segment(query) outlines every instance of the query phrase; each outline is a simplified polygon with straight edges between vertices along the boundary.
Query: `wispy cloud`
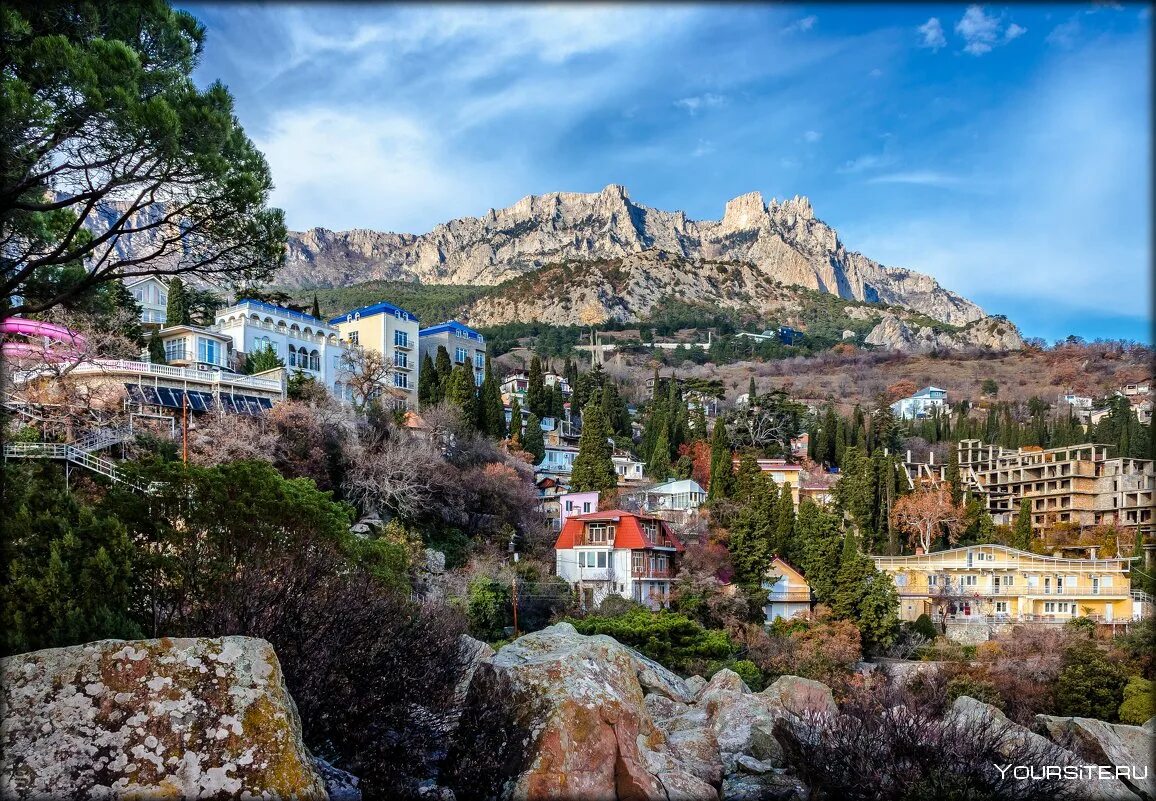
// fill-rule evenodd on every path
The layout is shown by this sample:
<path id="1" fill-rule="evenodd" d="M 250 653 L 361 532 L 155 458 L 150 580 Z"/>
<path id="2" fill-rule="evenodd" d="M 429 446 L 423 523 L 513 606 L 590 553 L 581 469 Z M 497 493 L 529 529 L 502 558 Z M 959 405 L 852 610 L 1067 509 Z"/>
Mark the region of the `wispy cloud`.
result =
<path id="1" fill-rule="evenodd" d="M 704 140 L 700 139 L 696 147 L 691 153 L 692 157 L 698 158 L 715 152 L 715 146 L 708 140 Z"/>
<path id="2" fill-rule="evenodd" d="M 963 183 L 959 177 L 935 171 L 925 170 L 921 171 L 897 172 L 874 176 L 868 179 L 866 183 L 877 184 L 905 184 L 927 186 L 946 187 L 957 186 Z"/>
<path id="3" fill-rule="evenodd" d="M 793 33 L 794 32 L 805 32 L 811 30 L 818 19 L 813 15 L 809 15 L 793 22 L 784 29 L 785 32 Z"/>
<path id="4" fill-rule="evenodd" d="M 725 96 L 711 93 L 706 93 L 701 95 L 686 97 L 676 100 L 675 105 L 685 110 L 689 113 L 693 115 L 704 109 L 713 108 L 726 104 L 727 99 Z"/>
<path id="5" fill-rule="evenodd" d="M 917 29 L 922 38 L 920 46 L 926 48 L 936 51 L 946 46 L 947 42 L 941 22 L 938 18 L 932 17 Z"/>
<path id="6" fill-rule="evenodd" d="M 814 143 L 820 141 L 822 138 L 822 133 L 815 130 L 808 130 L 803 133 L 803 140 L 809 143 Z"/>

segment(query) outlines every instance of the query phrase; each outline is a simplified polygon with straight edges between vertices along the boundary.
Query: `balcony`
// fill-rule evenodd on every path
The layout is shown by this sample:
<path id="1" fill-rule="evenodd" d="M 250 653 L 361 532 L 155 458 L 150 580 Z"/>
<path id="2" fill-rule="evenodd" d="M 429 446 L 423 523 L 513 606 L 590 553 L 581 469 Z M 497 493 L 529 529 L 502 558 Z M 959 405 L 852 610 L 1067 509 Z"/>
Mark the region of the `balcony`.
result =
<path id="1" fill-rule="evenodd" d="M 808 591 L 785 591 L 781 592 L 768 592 L 768 603 L 782 603 L 793 602 L 808 603 L 812 601 L 812 594 Z"/>
<path id="2" fill-rule="evenodd" d="M 675 571 L 673 568 L 632 567 L 631 576 L 637 579 L 669 579 L 674 577 Z"/>
<path id="3" fill-rule="evenodd" d="M 220 370 L 201 370 L 130 360 L 97 359 L 77 365 L 72 371 L 73 374 L 106 374 L 112 376 L 120 376 L 127 373 L 137 376 L 149 376 L 172 380 L 231 385 L 281 393 L 282 386 L 280 381 L 235 374 Z M 14 375 L 14 379 L 21 377 L 29 378 L 34 376 L 22 374 Z M 25 373 L 33 373 L 38 371 L 25 371 Z"/>

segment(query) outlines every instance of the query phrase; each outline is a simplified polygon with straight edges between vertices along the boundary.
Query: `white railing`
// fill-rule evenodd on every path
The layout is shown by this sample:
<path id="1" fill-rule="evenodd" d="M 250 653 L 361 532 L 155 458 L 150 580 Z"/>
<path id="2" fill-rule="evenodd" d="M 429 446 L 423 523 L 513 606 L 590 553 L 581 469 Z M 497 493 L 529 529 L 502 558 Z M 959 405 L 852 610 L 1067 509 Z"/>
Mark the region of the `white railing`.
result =
<path id="1" fill-rule="evenodd" d="M 11 443 L 5 445 L 3 451 L 4 458 L 36 458 L 66 460 L 142 492 L 149 492 L 155 490 L 155 485 L 144 485 L 127 479 L 113 462 L 96 456 L 70 444 L 48 443 Z"/>
<path id="2" fill-rule="evenodd" d="M 71 372 L 75 374 L 94 374 L 129 373 L 185 381 L 213 384 L 225 384 L 277 392 L 282 392 L 282 386 L 280 381 L 233 374 L 215 370 L 201 370 L 123 359 L 111 360 L 99 359 L 77 365 Z"/>
<path id="3" fill-rule="evenodd" d="M 263 321 L 254 321 L 250 318 L 243 320 L 238 319 L 231 322 L 226 321 L 208 326 L 208 330 L 221 334 L 226 329 L 243 326 L 267 330 L 285 336 L 290 339 L 308 342 L 314 344 L 328 344 L 336 346 L 341 342 L 337 339 L 331 339 L 325 335 L 306 334 L 299 330 L 294 330 L 287 326 L 267 323 Z M 336 333 L 331 336 L 336 337 Z"/>

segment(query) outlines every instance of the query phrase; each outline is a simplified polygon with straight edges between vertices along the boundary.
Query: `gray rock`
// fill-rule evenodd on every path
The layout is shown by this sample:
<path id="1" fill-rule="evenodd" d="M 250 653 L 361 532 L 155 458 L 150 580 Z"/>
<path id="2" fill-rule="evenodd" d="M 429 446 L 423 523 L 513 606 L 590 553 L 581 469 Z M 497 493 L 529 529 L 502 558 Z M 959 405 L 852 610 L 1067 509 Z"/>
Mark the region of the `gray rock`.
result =
<path id="1" fill-rule="evenodd" d="M 360 780 L 355 776 L 334 766 L 320 757 L 314 757 L 314 762 L 317 769 L 324 782 L 329 801 L 361 801 L 362 795 L 359 785 Z"/>
<path id="2" fill-rule="evenodd" d="M 685 679 L 685 684 L 689 692 L 691 693 L 696 700 L 703 690 L 707 685 L 707 682 L 702 676 L 695 675 Z"/>
<path id="3" fill-rule="evenodd" d="M 1151 730 L 1144 727 L 1110 723 L 1090 718 L 1036 715 L 1034 728 L 1053 742 L 1075 753 L 1088 764 L 1107 765 L 1131 768 L 1150 767 L 1156 741 Z M 1146 778 L 1125 777 L 1120 780 L 1136 793 L 1156 799 L 1156 776 L 1150 768 Z"/>
<path id="4" fill-rule="evenodd" d="M 724 801 L 805 801 L 809 796 L 808 789 L 798 779 L 779 773 L 769 773 L 761 775 L 740 774 L 728 775 L 723 782 L 721 796 Z"/>

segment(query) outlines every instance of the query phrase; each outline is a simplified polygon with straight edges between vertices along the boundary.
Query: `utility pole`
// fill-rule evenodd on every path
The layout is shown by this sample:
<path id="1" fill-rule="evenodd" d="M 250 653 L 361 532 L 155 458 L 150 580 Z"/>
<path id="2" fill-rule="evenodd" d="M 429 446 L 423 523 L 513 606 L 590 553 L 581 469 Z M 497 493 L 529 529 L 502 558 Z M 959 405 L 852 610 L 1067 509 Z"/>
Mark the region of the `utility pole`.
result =
<path id="1" fill-rule="evenodd" d="M 518 624 L 518 606 L 516 565 L 519 560 L 519 552 L 521 539 L 516 530 L 511 533 L 508 549 L 512 556 L 512 562 L 514 566 L 512 573 L 512 601 L 514 638 L 519 637 Z"/>

